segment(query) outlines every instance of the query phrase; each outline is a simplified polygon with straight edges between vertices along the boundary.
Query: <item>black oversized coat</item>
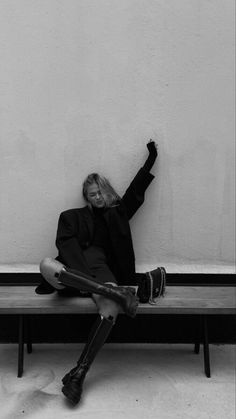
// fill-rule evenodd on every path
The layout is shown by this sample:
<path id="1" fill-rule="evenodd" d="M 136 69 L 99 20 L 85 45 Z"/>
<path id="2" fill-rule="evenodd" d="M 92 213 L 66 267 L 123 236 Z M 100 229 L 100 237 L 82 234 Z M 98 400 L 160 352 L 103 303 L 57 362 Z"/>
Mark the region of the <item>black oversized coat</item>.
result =
<path id="1" fill-rule="evenodd" d="M 112 263 L 110 267 L 117 280 L 118 284 L 122 284 L 126 285 L 135 283 L 135 259 L 130 228 L 129 221 L 144 201 L 145 191 L 155 176 L 141 168 L 127 189 L 118 206 L 107 209 L 104 215 L 109 234 L 112 254 Z M 57 259 L 68 267 L 73 269 L 77 269 L 86 273 L 91 274 L 89 268 L 83 255 L 83 251 L 92 244 L 94 227 L 93 211 L 87 206 L 85 207 L 72 209 L 62 212 L 59 218 L 56 241 L 56 245 L 59 252 Z"/>

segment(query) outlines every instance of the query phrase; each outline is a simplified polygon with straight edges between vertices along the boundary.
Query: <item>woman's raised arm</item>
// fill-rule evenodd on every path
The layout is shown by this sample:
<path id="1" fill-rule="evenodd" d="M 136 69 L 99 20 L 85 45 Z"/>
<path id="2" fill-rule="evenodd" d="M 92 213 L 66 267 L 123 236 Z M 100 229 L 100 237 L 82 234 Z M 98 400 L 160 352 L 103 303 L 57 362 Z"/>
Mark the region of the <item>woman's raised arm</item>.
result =
<path id="1" fill-rule="evenodd" d="M 150 171 L 153 166 L 158 154 L 157 149 L 157 145 L 154 141 L 150 140 L 147 144 L 148 152 L 149 150 L 149 155 L 146 161 L 134 178 L 130 184 L 122 198 L 122 202 L 126 209 L 127 214 L 129 219 L 131 218 L 142 204 L 144 202 L 145 192 L 149 185 L 152 181 L 154 179 L 154 175 L 151 174 Z"/>

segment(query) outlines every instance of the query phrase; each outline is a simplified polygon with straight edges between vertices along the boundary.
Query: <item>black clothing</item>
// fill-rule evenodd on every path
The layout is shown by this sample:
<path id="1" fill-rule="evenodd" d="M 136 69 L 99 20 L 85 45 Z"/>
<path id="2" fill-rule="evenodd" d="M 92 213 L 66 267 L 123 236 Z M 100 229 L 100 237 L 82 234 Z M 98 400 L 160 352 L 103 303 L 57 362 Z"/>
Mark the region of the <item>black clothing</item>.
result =
<path id="1" fill-rule="evenodd" d="M 106 209 L 104 208 L 98 208 L 94 207 L 92 211 L 93 211 L 94 227 L 94 232 L 92 240 L 92 245 L 96 247 L 100 247 L 104 249 L 105 253 L 109 247 L 110 243 L 109 234 L 108 230 L 104 216 Z"/>
<path id="2" fill-rule="evenodd" d="M 96 282 L 98 282 L 102 284 L 109 282 L 116 283 L 117 285 L 117 281 L 109 267 L 109 262 L 107 258 L 106 254 L 103 248 L 92 245 L 82 252 L 86 261 L 92 275 L 96 278 Z"/>
<path id="3" fill-rule="evenodd" d="M 145 192 L 154 177 L 142 167 L 129 186 L 118 205 L 105 210 L 103 216 L 108 234 L 104 233 L 106 238 L 108 237 L 110 253 L 108 256 L 108 264 L 109 268 L 119 284 L 130 285 L 135 284 L 135 259 L 130 228 L 129 221 L 144 201 Z M 85 207 L 72 209 L 62 212 L 59 218 L 56 243 L 59 253 L 56 259 L 70 268 L 79 270 L 90 275 L 92 274 L 91 270 L 84 254 L 85 250 L 94 245 L 94 236 L 96 240 L 102 237 L 100 228 L 104 221 L 99 221 L 97 227 L 97 235 L 94 235 L 95 225 L 93 211 L 87 206 Z"/>
<path id="4" fill-rule="evenodd" d="M 143 170 L 150 171 L 153 166 L 157 156 L 157 150 L 154 142 L 152 141 L 147 144 L 147 147 L 149 151 L 149 155 L 143 167 L 145 169 Z"/>

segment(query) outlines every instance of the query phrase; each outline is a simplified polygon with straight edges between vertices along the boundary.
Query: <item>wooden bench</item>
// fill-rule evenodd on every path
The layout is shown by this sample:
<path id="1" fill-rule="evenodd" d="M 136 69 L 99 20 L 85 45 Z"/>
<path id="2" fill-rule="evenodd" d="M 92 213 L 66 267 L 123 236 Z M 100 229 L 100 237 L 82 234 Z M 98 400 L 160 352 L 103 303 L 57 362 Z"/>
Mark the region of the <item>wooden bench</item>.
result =
<path id="1" fill-rule="evenodd" d="M 138 308 L 137 315 L 141 314 L 182 315 L 194 315 L 198 316 L 202 328 L 201 339 L 195 341 L 195 353 L 199 353 L 200 344 L 201 340 L 203 344 L 204 362 L 204 368 L 206 376 L 210 378 L 210 360 L 208 336 L 208 316 L 213 315 L 229 315 L 236 314 L 236 307 L 235 288 L 218 286 L 214 287 L 210 286 L 173 286 L 167 286 L 165 297 L 158 300 L 158 305 L 140 304 Z M 59 296 L 57 293 L 40 295 L 35 294 L 35 286 L 29 285 L 1 285 L 0 290 L 0 314 L 6 314 L 17 315 L 19 320 L 18 355 L 18 377 L 21 377 L 23 373 L 24 353 L 24 340 L 26 340 L 28 353 L 32 353 L 32 344 L 30 336 L 29 320 L 31 315 L 66 314 L 89 314 L 96 313 L 96 307 L 92 299 L 88 298 L 71 297 L 69 298 Z"/>

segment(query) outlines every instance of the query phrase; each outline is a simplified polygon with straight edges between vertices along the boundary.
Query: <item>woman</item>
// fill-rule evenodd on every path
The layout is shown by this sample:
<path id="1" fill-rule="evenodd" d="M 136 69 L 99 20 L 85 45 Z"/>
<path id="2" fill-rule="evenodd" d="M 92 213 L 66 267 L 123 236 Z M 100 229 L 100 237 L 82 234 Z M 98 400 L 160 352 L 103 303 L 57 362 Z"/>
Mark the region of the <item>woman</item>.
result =
<path id="1" fill-rule="evenodd" d="M 83 183 L 83 195 L 87 205 L 82 208 L 78 208 L 65 211 L 60 215 L 57 233 L 56 243 L 59 253 L 56 260 L 49 258 L 43 259 L 40 265 L 40 270 L 45 280 L 60 293 L 65 294 L 72 289 L 76 289 L 83 295 L 90 295 L 96 303 L 99 315 L 77 364 L 62 380 L 63 384 L 62 392 L 73 404 L 77 404 L 81 398 L 83 382 L 88 371 L 95 357 L 107 338 L 116 320 L 118 314 L 122 309 L 124 313 L 131 317 L 135 316 L 138 304 L 138 299 L 135 294 L 135 289 L 131 286 L 137 284 L 137 278 L 135 272 L 135 260 L 129 221 L 144 201 L 145 192 L 154 177 L 150 172 L 157 156 L 157 144 L 151 140 L 147 145 L 149 153 L 148 158 L 131 183 L 122 198 L 119 197 L 107 179 L 95 173 L 90 174 Z M 155 270 L 150 273 L 155 276 Z"/>

